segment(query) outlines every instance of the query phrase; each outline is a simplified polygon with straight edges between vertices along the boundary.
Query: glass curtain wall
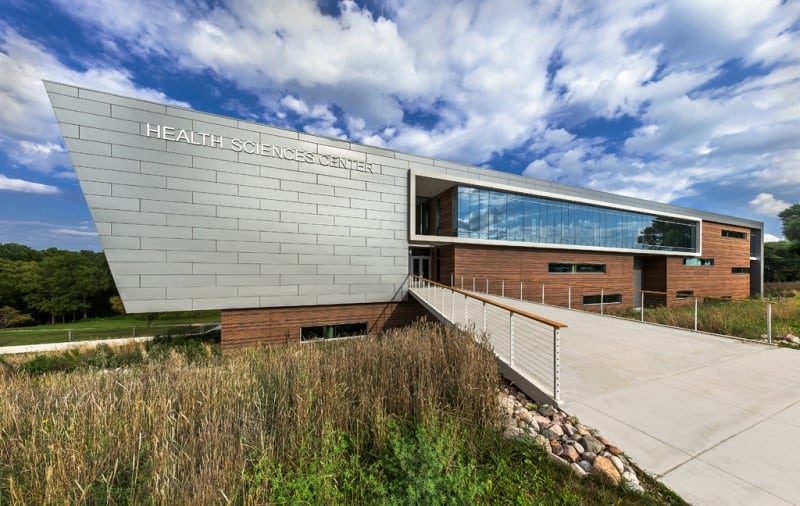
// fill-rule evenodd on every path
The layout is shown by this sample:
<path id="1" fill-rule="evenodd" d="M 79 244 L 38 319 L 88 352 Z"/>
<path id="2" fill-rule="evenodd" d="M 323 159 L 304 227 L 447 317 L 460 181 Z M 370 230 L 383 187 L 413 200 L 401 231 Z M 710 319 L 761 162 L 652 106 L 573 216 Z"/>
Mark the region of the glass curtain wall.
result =
<path id="1" fill-rule="evenodd" d="M 455 233 L 456 237 L 552 244 L 575 245 L 608 248 L 686 252 L 696 252 L 697 222 L 673 218 L 530 196 L 505 193 L 489 189 L 458 186 L 454 214 L 457 218 Z"/>

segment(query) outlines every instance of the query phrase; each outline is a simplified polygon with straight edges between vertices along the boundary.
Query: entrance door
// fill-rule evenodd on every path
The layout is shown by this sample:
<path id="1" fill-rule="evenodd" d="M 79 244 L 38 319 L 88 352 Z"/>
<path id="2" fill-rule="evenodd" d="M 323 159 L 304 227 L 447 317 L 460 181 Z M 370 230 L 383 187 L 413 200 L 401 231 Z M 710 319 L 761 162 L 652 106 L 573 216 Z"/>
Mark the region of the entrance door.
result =
<path id="1" fill-rule="evenodd" d="M 411 256 L 412 264 L 412 274 L 423 277 L 423 278 L 430 279 L 430 255 L 426 256 Z"/>

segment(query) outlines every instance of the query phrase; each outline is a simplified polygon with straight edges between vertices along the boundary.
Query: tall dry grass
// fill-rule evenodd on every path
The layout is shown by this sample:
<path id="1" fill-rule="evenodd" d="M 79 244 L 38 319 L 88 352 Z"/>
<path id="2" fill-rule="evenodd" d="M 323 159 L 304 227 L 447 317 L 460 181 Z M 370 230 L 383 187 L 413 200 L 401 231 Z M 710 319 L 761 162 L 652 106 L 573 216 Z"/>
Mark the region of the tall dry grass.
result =
<path id="1" fill-rule="evenodd" d="M 322 454 L 337 434 L 347 434 L 352 454 L 376 452 L 386 441 L 387 420 L 395 416 L 421 423 L 446 415 L 488 427 L 497 425 L 498 371 L 492 354 L 466 334 L 433 324 L 422 323 L 384 335 L 333 343 L 301 344 L 236 352 L 190 364 L 177 353 L 160 362 L 111 371 L 88 370 L 32 376 L 7 371 L 0 376 L 0 504 L 155 503 L 163 504 L 260 503 L 269 501 L 268 481 L 254 479 L 265 461 L 270 469 L 290 469 L 309 454 Z"/>

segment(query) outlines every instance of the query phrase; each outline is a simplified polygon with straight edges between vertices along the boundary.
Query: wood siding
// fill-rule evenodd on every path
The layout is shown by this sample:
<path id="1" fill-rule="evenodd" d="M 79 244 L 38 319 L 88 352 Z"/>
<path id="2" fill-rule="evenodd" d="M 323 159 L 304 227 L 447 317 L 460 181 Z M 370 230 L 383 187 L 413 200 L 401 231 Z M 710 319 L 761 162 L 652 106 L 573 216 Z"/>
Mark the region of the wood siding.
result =
<path id="1" fill-rule="evenodd" d="M 731 274 L 732 267 L 750 267 L 750 229 L 704 221 L 702 237 L 702 258 L 714 258 L 714 266 L 683 266 L 683 257 L 669 257 L 666 261 L 667 268 L 666 285 L 668 305 L 692 303 L 692 299 L 684 300 L 676 300 L 675 291 L 693 290 L 696 296 L 715 297 L 729 297 L 738 299 L 750 297 L 750 274 Z M 729 230 L 746 233 L 746 239 L 727 237 L 722 237 L 722 230 Z"/>
<path id="2" fill-rule="evenodd" d="M 443 282 L 449 283 L 452 272 L 455 286 L 471 290 L 474 282 L 475 289 L 485 293 L 488 279 L 488 293 L 519 298 L 521 288 L 523 297 L 528 300 L 541 301 L 543 284 L 546 304 L 567 306 L 570 298 L 572 307 L 600 311 L 597 305 L 583 305 L 583 297 L 587 295 L 622 294 L 622 303 L 606 306 L 618 309 L 631 307 L 633 292 L 633 255 L 627 254 L 508 247 L 503 246 L 452 245 L 440 248 L 441 274 Z M 606 264 L 605 274 L 554 274 L 548 272 L 548 263 L 575 263 Z"/>
<path id="3" fill-rule="evenodd" d="M 412 299 L 406 302 L 366 304 L 331 305 L 300 307 L 285 307 L 237 310 L 223 310 L 221 314 L 222 335 L 221 342 L 223 350 L 249 346 L 281 344 L 300 341 L 300 327 L 368 322 L 369 333 L 380 332 L 388 328 L 404 326 L 421 317 L 426 319 L 428 313 L 419 303 Z"/>

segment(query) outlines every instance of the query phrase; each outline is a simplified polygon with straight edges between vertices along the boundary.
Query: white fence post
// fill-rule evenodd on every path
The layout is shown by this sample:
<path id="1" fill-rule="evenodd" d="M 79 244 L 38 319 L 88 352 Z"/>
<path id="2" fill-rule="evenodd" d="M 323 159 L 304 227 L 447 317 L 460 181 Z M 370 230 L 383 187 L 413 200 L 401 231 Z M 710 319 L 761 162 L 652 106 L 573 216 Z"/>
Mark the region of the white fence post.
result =
<path id="1" fill-rule="evenodd" d="M 505 285 L 504 278 L 501 282 L 501 296 L 504 297 L 505 297 Z"/>
<path id="2" fill-rule="evenodd" d="M 486 306 L 486 302 L 483 302 L 483 331 L 485 334 L 487 327 Z"/>
<path id="3" fill-rule="evenodd" d="M 640 311 L 641 321 L 643 324 L 644 320 L 644 316 L 645 306 L 644 302 L 645 298 L 645 294 L 643 290 L 641 292 L 641 304 Z"/>
<path id="4" fill-rule="evenodd" d="M 600 305 L 600 314 L 603 315 L 604 313 L 604 290 L 605 289 L 601 288 Z"/>
<path id="5" fill-rule="evenodd" d="M 514 313 L 509 310 L 509 365 L 513 367 L 514 361 L 514 330 L 513 319 Z"/>
<path id="6" fill-rule="evenodd" d="M 473 279 L 473 284 L 472 291 L 475 292 L 476 290 L 476 280 L 474 276 Z"/>
<path id="7" fill-rule="evenodd" d="M 768 343 L 772 345 L 772 304 L 768 302 L 767 307 L 767 329 Z"/>
<path id="8" fill-rule="evenodd" d="M 489 280 L 490 279 L 486 278 L 486 290 L 485 292 L 488 296 L 489 292 Z"/>
<path id="9" fill-rule="evenodd" d="M 451 321 L 455 322 L 455 291 L 451 289 Z"/>
<path id="10" fill-rule="evenodd" d="M 571 301 L 572 297 L 571 292 L 571 286 L 572 285 L 568 286 L 568 309 L 571 309 Z"/>
<path id="11" fill-rule="evenodd" d="M 524 300 L 523 299 L 523 282 L 521 279 L 520 284 L 520 301 Z"/>
<path id="12" fill-rule="evenodd" d="M 695 295 L 694 300 L 694 331 L 698 331 L 698 299 Z"/>
<path id="13" fill-rule="evenodd" d="M 72 331 L 70 328 L 68 331 L 68 341 L 72 341 Z"/>
<path id="14" fill-rule="evenodd" d="M 553 327 L 553 358 L 554 362 L 553 375 L 553 391 L 554 401 L 559 402 L 560 400 L 560 332 L 558 327 Z"/>
<path id="15" fill-rule="evenodd" d="M 545 302 L 545 286 L 546 285 L 542 284 L 542 292 L 541 303 L 544 304 Z"/>
<path id="16" fill-rule="evenodd" d="M 465 289 L 464 288 L 464 278 L 462 274 L 461 279 L 461 290 Z"/>

